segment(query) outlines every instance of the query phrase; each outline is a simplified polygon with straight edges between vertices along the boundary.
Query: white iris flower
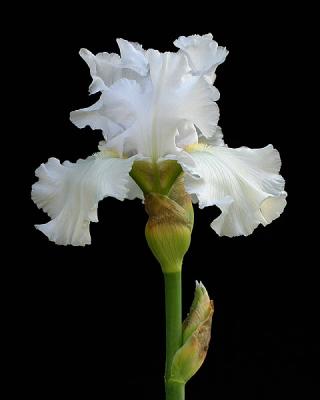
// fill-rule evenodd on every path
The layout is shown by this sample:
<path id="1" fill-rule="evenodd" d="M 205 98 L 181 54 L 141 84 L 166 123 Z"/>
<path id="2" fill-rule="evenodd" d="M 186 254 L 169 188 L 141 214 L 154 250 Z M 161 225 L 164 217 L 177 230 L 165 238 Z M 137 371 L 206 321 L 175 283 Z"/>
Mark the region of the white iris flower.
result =
<path id="1" fill-rule="evenodd" d="M 37 169 L 36 176 L 40 179 L 32 187 L 32 198 L 39 208 L 43 209 L 51 218 L 51 222 L 35 226 L 57 244 L 85 245 L 91 242 L 89 227 L 90 222 L 97 222 L 98 202 L 109 195 L 121 200 L 144 196 L 129 174 L 135 160 L 149 160 L 155 163 L 168 159 L 177 160 L 185 173 L 185 188 L 200 208 L 216 205 L 221 209 L 221 213 L 210 225 L 220 236 L 250 235 L 259 224 L 267 225 L 281 214 L 286 204 L 283 178 L 279 174 L 281 163 L 278 151 L 270 145 L 260 149 L 250 149 L 246 147 L 231 149 L 224 144 L 221 130 L 218 126 L 219 110 L 216 102 L 219 98 L 219 91 L 213 86 L 217 66 L 225 61 L 228 51 L 213 40 L 211 34 L 202 36 L 181 37 L 173 43 L 179 50 L 175 53 L 168 52 L 164 53 L 151 49 L 145 51 L 139 44 L 117 39 L 121 55 L 105 53 L 94 55 L 84 48 L 79 53 L 88 65 L 93 79 L 89 89 L 90 93 L 101 92 L 100 99 L 91 107 L 71 112 L 71 121 L 80 128 L 87 126 L 101 130 L 105 139 L 99 146 L 99 152 L 85 159 L 73 163 L 66 161 L 61 164 L 56 158 L 51 158 Z"/>

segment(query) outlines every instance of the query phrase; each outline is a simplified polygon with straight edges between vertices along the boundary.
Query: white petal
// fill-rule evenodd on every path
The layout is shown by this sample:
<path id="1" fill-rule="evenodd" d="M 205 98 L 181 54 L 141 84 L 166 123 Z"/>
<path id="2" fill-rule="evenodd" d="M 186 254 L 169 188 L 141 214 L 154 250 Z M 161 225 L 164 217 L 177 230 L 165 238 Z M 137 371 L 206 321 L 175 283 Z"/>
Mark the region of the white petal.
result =
<path id="1" fill-rule="evenodd" d="M 133 70 L 144 77 L 148 73 L 148 61 L 142 46 L 137 43 L 132 43 L 123 39 L 116 39 L 120 50 L 121 55 L 121 59 L 123 68 L 127 68 Z"/>
<path id="2" fill-rule="evenodd" d="M 111 53 L 111 54 L 105 52 L 94 55 L 87 49 L 81 49 L 79 54 L 89 66 L 91 75 L 93 79 L 88 91 L 92 94 L 103 90 L 122 77 L 121 60 L 119 55 Z"/>
<path id="3" fill-rule="evenodd" d="M 179 112 L 181 117 L 193 123 L 200 131 L 203 136 L 207 137 L 211 137 L 215 135 L 219 118 L 219 109 L 216 103 L 220 96 L 218 90 L 214 87 L 208 84 L 206 80 L 202 77 L 191 76 L 187 76 L 184 81 L 184 85 L 180 87 L 179 91 L 180 91 L 179 105 L 180 107 Z"/>
<path id="4" fill-rule="evenodd" d="M 186 146 L 198 143 L 198 133 L 196 129 L 196 128 L 192 122 L 186 120 L 182 120 L 178 126 L 178 130 L 179 134 L 176 137 L 176 143 L 177 147 L 182 148 L 186 147 Z"/>
<path id="5" fill-rule="evenodd" d="M 216 205 L 220 208 L 222 212 L 219 217 L 212 222 L 211 227 L 220 235 L 231 236 L 248 235 L 260 224 L 266 225 L 279 216 L 282 212 L 286 204 L 283 179 L 279 174 L 281 163 L 279 153 L 270 145 L 260 149 L 253 149 L 245 148 L 231 149 L 227 147 L 213 147 L 200 144 L 189 148 L 190 154 L 196 166 L 189 165 L 184 166 L 185 162 L 180 162 L 186 171 L 185 183 L 187 191 L 198 198 L 200 208 Z"/>
<path id="6" fill-rule="evenodd" d="M 130 175 L 128 181 L 127 185 L 128 191 L 126 195 L 126 199 L 131 200 L 133 200 L 137 198 L 141 200 L 145 199 L 144 198 L 144 195 L 141 189 L 140 188 L 133 179 L 132 179 Z"/>
<path id="7" fill-rule="evenodd" d="M 286 192 L 282 192 L 281 196 L 275 197 L 277 196 L 271 196 L 265 199 L 262 204 L 261 207 L 261 212 L 264 219 L 261 223 L 265 226 L 270 223 L 275 219 L 279 217 L 283 211 L 286 205 L 286 200 L 287 194 Z"/>
<path id="8" fill-rule="evenodd" d="M 79 54 L 89 66 L 91 75 L 93 79 L 88 91 L 92 94 L 104 90 L 118 80 L 122 78 L 133 79 L 139 79 L 139 75 L 146 75 L 148 71 L 148 61 L 141 46 L 122 39 L 118 39 L 117 42 L 119 46 L 121 54 L 121 58 L 118 54 L 103 52 L 96 55 L 92 54 L 88 49 L 81 49 Z"/>
<path id="9" fill-rule="evenodd" d="M 198 127 L 204 136 L 208 137 L 213 135 L 217 127 L 217 123 L 219 118 L 219 110 L 216 102 L 219 98 L 219 93 L 217 89 L 208 84 L 206 80 L 201 77 L 191 76 L 186 59 L 182 54 L 166 53 L 162 54 L 154 50 L 148 50 L 148 57 L 150 65 L 150 73 L 154 88 L 156 92 L 156 104 L 160 111 L 166 117 L 163 119 L 174 119 L 178 121 L 189 121 Z"/>
<path id="10" fill-rule="evenodd" d="M 128 182 L 130 178 L 129 174 L 134 158 L 128 159 L 113 158 L 116 156 L 108 152 L 102 152 L 83 160 L 72 163 L 67 161 L 62 164 L 56 158 L 50 158 L 46 164 L 42 164 L 36 171 L 36 176 L 40 179 L 32 186 L 32 198 L 39 208 L 43 209 L 53 219 L 45 224 L 35 226 L 57 244 L 81 246 L 91 243 L 89 228 L 89 222 L 98 222 L 97 213 L 98 202 L 109 195 L 123 201 L 128 192 Z"/>
<path id="11" fill-rule="evenodd" d="M 121 153 L 139 154 L 156 159 L 164 157 L 168 154 L 175 154 L 179 149 L 175 140 L 177 135 L 181 135 L 181 143 L 190 144 L 190 139 L 194 144 L 196 140 L 194 125 L 206 136 L 213 136 L 217 127 L 219 111 L 215 102 L 219 97 L 219 93 L 216 88 L 210 86 L 204 78 L 191 75 L 186 58 L 183 54 L 167 53 L 163 54 L 154 50 L 148 50 L 146 54 L 149 64 L 150 72 L 145 78 L 138 80 L 120 79 L 103 92 L 100 99 L 94 106 L 71 113 L 71 121 L 81 128 L 88 124 L 94 129 L 102 129 L 108 148 L 115 149 Z"/>
<path id="12" fill-rule="evenodd" d="M 121 79 L 109 88 L 111 89 L 102 93 L 103 107 L 102 112 L 115 124 L 122 128 L 115 134 L 110 134 L 110 132 L 104 131 L 107 147 L 115 149 L 121 153 L 130 152 L 134 150 L 138 153 L 150 153 L 150 149 L 146 150 L 144 146 L 150 144 L 143 141 L 145 135 L 149 125 L 148 114 L 148 108 L 150 107 L 151 97 L 150 93 L 143 93 L 142 88 L 136 81 L 125 79 Z"/>
<path id="13" fill-rule="evenodd" d="M 185 147 L 199 143 L 212 146 L 225 146 L 222 130 L 219 126 L 216 126 L 214 133 L 211 137 L 207 137 L 202 134 L 200 130 L 195 127 L 194 124 L 189 121 L 182 121 L 178 128 L 179 134 L 176 138 L 176 145 L 180 148 L 185 148 Z"/>
<path id="14" fill-rule="evenodd" d="M 74 111 L 70 113 L 70 120 L 79 128 L 83 128 L 89 126 L 93 129 L 98 129 L 102 130 L 105 138 L 115 136 L 123 131 L 123 127 L 112 121 L 105 112 L 105 108 L 101 97 L 97 102 L 90 107 Z"/>
<path id="15" fill-rule="evenodd" d="M 221 127 L 217 126 L 215 131 L 213 135 L 211 137 L 207 137 L 203 135 L 201 133 L 197 136 L 199 136 L 198 141 L 199 143 L 212 146 L 225 146 L 223 135 Z"/>
<path id="16" fill-rule="evenodd" d="M 207 34 L 202 36 L 198 35 L 193 35 L 188 37 L 182 36 L 177 39 L 173 44 L 187 55 L 190 67 L 195 75 L 205 75 L 211 84 L 215 79 L 215 71 L 218 65 L 224 62 L 228 52 L 225 47 L 218 46 L 217 42 L 213 40 L 211 34 Z"/>

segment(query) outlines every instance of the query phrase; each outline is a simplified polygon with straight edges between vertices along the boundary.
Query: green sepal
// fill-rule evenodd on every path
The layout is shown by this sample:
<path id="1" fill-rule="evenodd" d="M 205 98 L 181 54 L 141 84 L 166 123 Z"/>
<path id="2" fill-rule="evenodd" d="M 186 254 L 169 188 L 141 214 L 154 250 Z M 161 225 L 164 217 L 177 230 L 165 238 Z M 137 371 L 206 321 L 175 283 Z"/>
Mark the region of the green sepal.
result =
<path id="1" fill-rule="evenodd" d="M 141 189 L 145 195 L 152 192 L 167 195 L 177 178 L 182 172 L 181 166 L 174 160 L 167 160 L 156 162 L 146 161 L 142 160 L 134 161 L 130 174 L 135 181 Z"/>

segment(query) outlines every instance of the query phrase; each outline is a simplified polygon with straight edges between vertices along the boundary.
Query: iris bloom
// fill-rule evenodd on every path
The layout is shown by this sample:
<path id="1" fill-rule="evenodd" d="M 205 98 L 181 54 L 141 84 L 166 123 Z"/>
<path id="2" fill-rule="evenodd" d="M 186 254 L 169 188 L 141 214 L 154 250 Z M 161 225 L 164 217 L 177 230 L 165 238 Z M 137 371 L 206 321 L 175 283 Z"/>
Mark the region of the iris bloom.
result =
<path id="1" fill-rule="evenodd" d="M 98 202 L 109 195 L 120 200 L 139 198 L 143 199 L 143 193 L 129 174 L 135 161 L 144 160 L 158 163 L 164 160 L 177 160 L 184 172 L 185 189 L 200 208 L 216 205 L 222 212 L 210 225 L 219 236 L 250 235 L 259 224 L 267 225 L 281 214 L 286 204 L 283 178 L 279 174 L 281 163 L 278 151 L 271 145 L 258 149 L 243 147 L 235 149 L 229 148 L 224 142 L 221 130 L 218 125 L 219 111 L 216 101 L 220 98 L 218 90 L 213 86 L 218 65 L 224 62 L 228 51 L 213 40 L 211 34 L 181 37 L 174 42 L 179 51 L 162 53 L 154 49 L 144 50 L 139 44 L 117 39 L 121 54 L 100 53 L 94 56 L 89 50 L 81 49 L 80 54 L 89 67 L 92 79 L 89 89 L 90 94 L 101 92 L 99 100 L 90 107 L 72 112 L 71 120 L 79 129 L 86 126 L 101 130 L 104 138 L 99 147 L 99 152 L 85 159 L 73 163 L 66 161 L 61 164 L 56 158 L 51 158 L 37 169 L 36 174 L 39 179 L 32 187 L 32 197 L 37 206 L 47 212 L 52 221 L 36 227 L 57 244 L 85 245 L 91 242 L 89 227 L 90 222 L 97 222 L 97 212 Z"/>

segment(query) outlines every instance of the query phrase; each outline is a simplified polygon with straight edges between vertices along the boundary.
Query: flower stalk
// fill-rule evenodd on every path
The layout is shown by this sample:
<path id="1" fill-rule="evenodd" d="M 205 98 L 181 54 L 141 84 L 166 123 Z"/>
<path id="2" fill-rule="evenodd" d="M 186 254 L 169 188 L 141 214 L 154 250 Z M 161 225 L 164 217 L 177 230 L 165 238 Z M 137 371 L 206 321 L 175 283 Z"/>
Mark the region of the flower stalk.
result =
<path id="1" fill-rule="evenodd" d="M 181 271 L 177 272 L 171 273 L 164 273 L 165 291 L 166 328 L 166 357 L 165 382 L 166 400 L 184 400 L 185 396 L 185 384 L 182 382 L 177 382 L 170 379 L 171 377 L 172 362 L 176 353 L 182 345 L 182 296 L 181 275 Z"/>

